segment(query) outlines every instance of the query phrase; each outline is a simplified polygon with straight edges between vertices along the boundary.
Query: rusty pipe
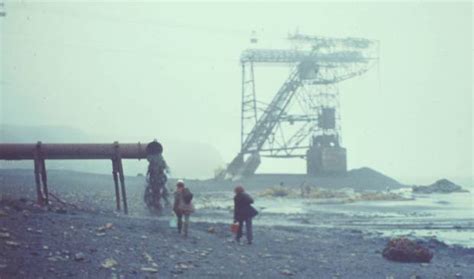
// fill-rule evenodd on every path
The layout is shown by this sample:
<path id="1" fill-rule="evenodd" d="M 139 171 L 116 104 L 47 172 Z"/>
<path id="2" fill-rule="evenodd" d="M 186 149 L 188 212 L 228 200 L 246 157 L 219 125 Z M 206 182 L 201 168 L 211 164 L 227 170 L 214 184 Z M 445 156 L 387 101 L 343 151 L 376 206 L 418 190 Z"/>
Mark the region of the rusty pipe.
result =
<path id="1" fill-rule="evenodd" d="M 22 160 L 35 159 L 37 152 L 42 159 L 113 159 L 118 156 L 123 159 L 142 159 L 146 158 L 147 154 L 146 150 L 147 144 L 137 143 L 127 143 L 97 144 L 93 143 L 81 144 L 65 144 L 61 143 L 47 144 L 40 143 L 34 144 L 0 143 L 0 160 Z"/>

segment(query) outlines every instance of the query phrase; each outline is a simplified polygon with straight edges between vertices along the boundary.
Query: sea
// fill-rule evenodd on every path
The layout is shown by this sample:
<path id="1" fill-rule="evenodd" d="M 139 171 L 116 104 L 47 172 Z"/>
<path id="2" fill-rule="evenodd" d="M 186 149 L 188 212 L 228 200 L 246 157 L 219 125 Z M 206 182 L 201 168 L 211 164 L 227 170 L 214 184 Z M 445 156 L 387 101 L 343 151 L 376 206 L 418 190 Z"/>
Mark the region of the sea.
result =
<path id="1" fill-rule="evenodd" d="M 256 197 L 255 206 L 261 212 L 256 218 L 254 224 L 272 226 L 276 225 L 287 226 L 342 228 L 359 230 L 373 236 L 386 236 L 390 237 L 405 236 L 413 238 L 434 238 L 449 245 L 458 245 L 464 247 L 474 248 L 474 188 L 471 184 L 462 186 L 470 192 L 439 194 L 421 194 L 413 193 L 410 188 L 403 188 L 394 191 L 405 198 L 406 200 L 378 201 L 337 202 L 330 200 L 307 201 L 309 199 L 291 198 Z M 197 217 L 204 221 L 212 221 L 216 222 L 229 221 L 229 211 L 233 206 L 231 197 L 225 197 L 220 200 L 214 198 L 211 207 L 215 209 L 223 209 L 223 216 L 214 216 L 209 220 L 205 217 Z"/>

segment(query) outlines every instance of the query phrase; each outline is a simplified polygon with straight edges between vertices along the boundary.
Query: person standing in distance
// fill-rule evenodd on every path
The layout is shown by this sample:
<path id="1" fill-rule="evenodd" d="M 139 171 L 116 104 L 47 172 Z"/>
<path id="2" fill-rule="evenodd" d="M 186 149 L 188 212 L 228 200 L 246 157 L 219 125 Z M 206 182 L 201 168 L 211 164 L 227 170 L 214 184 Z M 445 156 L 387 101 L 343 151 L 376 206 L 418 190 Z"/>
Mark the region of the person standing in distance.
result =
<path id="1" fill-rule="evenodd" d="M 176 186 L 176 190 L 174 194 L 174 201 L 173 210 L 177 217 L 177 224 L 178 232 L 180 235 L 183 231 L 184 237 L 188 236 L 189 223 L 190 215 L 195 211 L 192 201 L 193 195 L 190 190 L 186 188 L 183 180 L 178 180 Z M 184 225 L 183 222 L 183 216 L 184 218 Z"/>
<path id="2" fill-rule="evenodd" d="M 252 218 L 258 214 L 257 210 L 251 206 L 254 201 L 250 195 L 246 193 L 242 186 L 237 186 L 234 190 L 235 194 L 234 199 L 234 223 L 238 222 L 239 226 L 238 231 L 236 237 L 236 241 L 239 242 L 243 234 L 243 225 L 245 222 L 247 243 L 252 244 L 253 237 L 252 228 Z"/>

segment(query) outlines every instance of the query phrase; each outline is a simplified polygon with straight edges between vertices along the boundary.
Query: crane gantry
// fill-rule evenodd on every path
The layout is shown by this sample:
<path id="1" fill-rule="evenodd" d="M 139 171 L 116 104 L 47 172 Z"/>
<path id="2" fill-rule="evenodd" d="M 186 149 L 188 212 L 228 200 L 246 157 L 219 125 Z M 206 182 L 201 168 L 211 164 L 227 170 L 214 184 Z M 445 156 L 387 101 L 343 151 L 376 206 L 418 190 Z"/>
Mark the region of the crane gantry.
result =
<path id="1" fill-rule="evenodd" d="M 378 59 L 378 42 L 361 38 L 331 38 L 298 34 L 288 36 L 289 41 L 303 45 L 304 49 L 248 49 L 243 51 L 240 58 L 242 70 L 241 139 L 241 150 L 228 166 L 223 174 L 225 178 L 238 178 L 253 175 L 261 163 L 260 157 L 285 158 L 307 158 L 307 174 L 337 173 L 346 171 L 346 151 L 340 144 L 339 98 L 338 83 L 362 74 L 368 71 Z M 262 107 L 256 96 L 254 66 L 263 63 L 270 65 L 282 64 L 291 67 L 291 72 L 276 93 L 270 103 Z M 291 107 L 298 103 L 299 109 L 298 113 Z"/>

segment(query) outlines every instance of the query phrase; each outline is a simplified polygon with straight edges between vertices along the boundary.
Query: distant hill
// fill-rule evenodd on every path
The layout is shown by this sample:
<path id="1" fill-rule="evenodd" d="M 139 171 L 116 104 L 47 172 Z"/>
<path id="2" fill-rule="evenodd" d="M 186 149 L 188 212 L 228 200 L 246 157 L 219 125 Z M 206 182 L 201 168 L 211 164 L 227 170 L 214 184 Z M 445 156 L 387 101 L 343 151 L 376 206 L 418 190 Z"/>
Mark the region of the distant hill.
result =
<path id="1" fill-rule="evenodd" d="M 161 139 L 165 149 L 164 155 L 171 169 L 171 173 L 173 177 L 188 178 L 209 178 L 213 177 L 215 168 L 223 165 L 223 161 L 219 152 L 212 145 L 190 141 L 179 141 L 171 139 Z M 0 128 L 0 143 L 35 143 L 39 141 L 46 143 L 76 143 L 105 142 L 101 136 L 91 135 L 79 129 L 65 126 L 28 126 L 2 125 Z M 55 161 L 51 160 L 46 162 L 48 169 L 65 169 L 97 173 L 111 173 L 111 164 L 107 161 L 94 161 L 88 160 L 76 161 L 67 160 Z M 135 175 L 139 173 L 145 173 L 147 165 L 146 160 L 128 160 L 124 162 L 124 169 L 127 175 Z M 18 161 L 10 162 L 0 161 L 0 168 L 33 168 L 32 162 L 26 161 Z"/>

